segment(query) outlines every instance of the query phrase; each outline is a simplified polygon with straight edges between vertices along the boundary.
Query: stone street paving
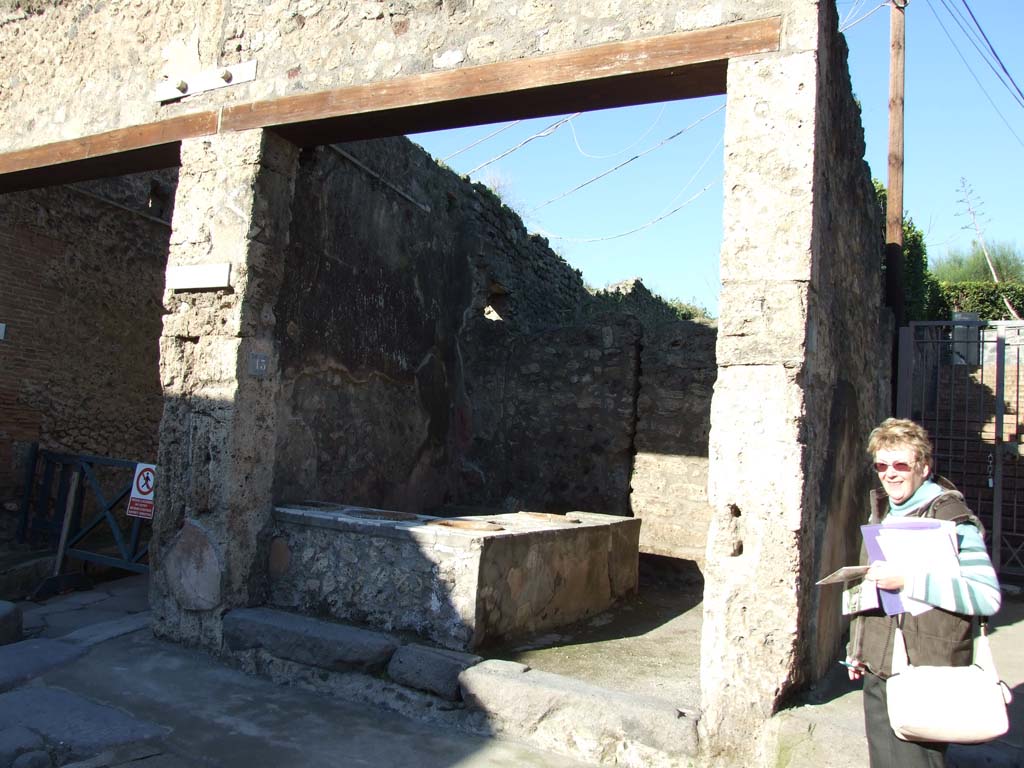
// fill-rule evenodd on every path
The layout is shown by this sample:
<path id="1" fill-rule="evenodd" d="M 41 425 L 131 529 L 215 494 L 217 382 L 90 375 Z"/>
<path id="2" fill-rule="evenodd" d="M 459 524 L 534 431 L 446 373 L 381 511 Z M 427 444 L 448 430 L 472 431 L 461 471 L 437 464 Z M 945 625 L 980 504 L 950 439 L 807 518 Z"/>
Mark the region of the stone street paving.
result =
<path id="1" fill-rule="evenodd" d="M 0 646 L 0 768 L 48 768 L 53 765 L 92 768 L 134 765 L 150 768 L 292 766 L 405 766 L 479 768 L 556 768 L 584 765 L 561 756 L 545 754 L 525 746 L 424 723 L 371 707 L 352 705 L 296 687 L 281 686 L 227 667 L 206 654 L 155 639 L 148 629 L 146 577 L 132 577 L 52 599 L 44 604 L 21 603 L 26 640 Z"/>

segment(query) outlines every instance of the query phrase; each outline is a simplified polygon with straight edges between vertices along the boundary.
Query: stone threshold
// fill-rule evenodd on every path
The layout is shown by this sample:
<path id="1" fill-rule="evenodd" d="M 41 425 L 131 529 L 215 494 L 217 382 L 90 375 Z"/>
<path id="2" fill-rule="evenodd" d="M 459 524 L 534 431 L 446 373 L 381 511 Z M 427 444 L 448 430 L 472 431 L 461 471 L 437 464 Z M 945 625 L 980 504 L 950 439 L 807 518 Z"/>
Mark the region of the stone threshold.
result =
<path id="1" fill-rule="evenodd" d="M 579 760 L 628 768 L 681 768 L 694 764 L 698 754 L 697 713 L 658 699 L 604 689 L 570 677 L 539 671 L 520 663 L 495 660 L 408 641 L 391 634 L 263 607 L 232 610 L 223 617 L 225 660 L 279 683 L 305 685 L 325 693 L 391 709 L 415 718 L 441 721 L 448 727 L 505 737 Z"/>

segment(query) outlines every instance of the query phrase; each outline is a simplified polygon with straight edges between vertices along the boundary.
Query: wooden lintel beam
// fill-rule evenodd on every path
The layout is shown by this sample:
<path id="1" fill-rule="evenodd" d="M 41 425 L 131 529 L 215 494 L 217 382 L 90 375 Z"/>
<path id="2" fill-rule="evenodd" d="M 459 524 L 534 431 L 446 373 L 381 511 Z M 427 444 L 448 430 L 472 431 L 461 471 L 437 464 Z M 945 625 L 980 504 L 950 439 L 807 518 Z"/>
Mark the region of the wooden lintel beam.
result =
<path id="1" fill-rule="evenodd" d="M 70 140 L 56 142 L 13 152 L 0 154 L 0 174 L 9 174 L 46 166 L 72 163 L 137 150 L 143 150 L 179 142 L 183 139 L 217 133 L 217 113 L 213 110 L 170 118 L 157 122 L 123 128 Z"/>
<path id="2" fill-rule="evenodd" d="M 167 143 L 119 151 L 109 154 L 92 156 L 82 159 L 48 164 L 0 174 L 0 194 L 104 178 L 177 167 L 180 163 L 180 140 Z"/>
<path id="3" fill-rule="evenodd" d="M 650 77 L 646 75 L 625 76 L 582 84 L 569 84 L 480 97 L 328 117 L 270 127 L 270 129 L 303 148 L 332 143 L 425 132 L 581 111 L 586 111 L 721 94 L 725 92 L 727 63 L 723 60 L 685 67 Z"/>
<path id="4" fill-rule="evenodd" d="M 469 67 L 438 73 L 416 75 L 387 81 L 225 107 L 221 130 L 241 130 L 257 128 L 276 128 L 337 117 L 471 100 L 534 91 L 550 87 L 568 88 L 620 77 L 676 70 L 689 66 L 779 50 L 782 19 L 772 18 L 637 40 L 606 44 L 529 59 Z"/>
<path id="5" fill-rule="evenodd" d="M 269 128 L 302 145 L 433 130 L 510 119 L 724 93 L 726 63 L 731 58 L 780 50 L 781 18 L 775 17 L 649 38 L 607 44 L 528 59 L 490 64 L 225 107 L 220 112 L 211 110 L 0 154 L 0 193 L 39 186 L 172 166 L 182 140 L 221 132 Z"/>

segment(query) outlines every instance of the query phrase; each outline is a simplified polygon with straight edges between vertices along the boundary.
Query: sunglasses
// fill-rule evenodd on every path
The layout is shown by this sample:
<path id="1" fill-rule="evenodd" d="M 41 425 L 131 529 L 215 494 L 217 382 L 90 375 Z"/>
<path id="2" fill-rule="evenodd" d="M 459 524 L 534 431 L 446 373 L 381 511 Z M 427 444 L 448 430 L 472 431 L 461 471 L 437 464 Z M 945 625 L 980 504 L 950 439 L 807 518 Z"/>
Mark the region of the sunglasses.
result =
<path id="1" fill-rule="evenodd" d="M 891 467 L 898 472 L 908 472 L 912 470 L 913 465 L 902 461 L 897 461 L 890 463 L 875 461 L 872 466 L 879 473 L 884 473 Z"/>

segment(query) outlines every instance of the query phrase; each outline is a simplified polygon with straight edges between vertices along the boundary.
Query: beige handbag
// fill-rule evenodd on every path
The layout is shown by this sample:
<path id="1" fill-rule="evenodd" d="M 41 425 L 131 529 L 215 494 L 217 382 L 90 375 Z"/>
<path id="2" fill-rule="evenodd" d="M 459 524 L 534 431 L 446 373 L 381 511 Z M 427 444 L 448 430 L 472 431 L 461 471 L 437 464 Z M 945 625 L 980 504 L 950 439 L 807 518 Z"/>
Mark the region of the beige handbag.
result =
<path id="1" fill-rule="evenodd" d="M 897 738 L 908 741 L 972 744 L 986 742 L 1004 735 L 1009 729 L 1007 706 L 1013 697 L 1009 689 L 999 678 L 993 660 L 984 622 L 974 645 L 974 663 L 965 667 L 921 666 L 916 667 L 909 664 L 904 637 L 900 627 L 895 630 L 892 666 L 893 672 L 886 685 L 889 720 Z"/>

